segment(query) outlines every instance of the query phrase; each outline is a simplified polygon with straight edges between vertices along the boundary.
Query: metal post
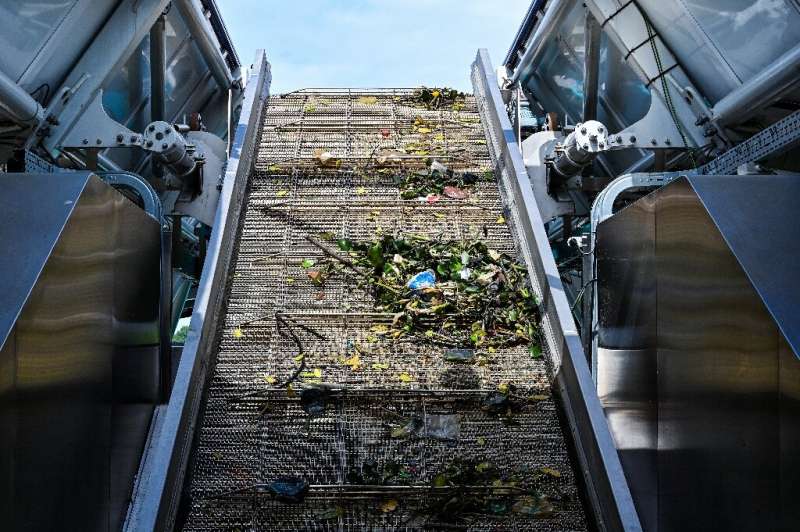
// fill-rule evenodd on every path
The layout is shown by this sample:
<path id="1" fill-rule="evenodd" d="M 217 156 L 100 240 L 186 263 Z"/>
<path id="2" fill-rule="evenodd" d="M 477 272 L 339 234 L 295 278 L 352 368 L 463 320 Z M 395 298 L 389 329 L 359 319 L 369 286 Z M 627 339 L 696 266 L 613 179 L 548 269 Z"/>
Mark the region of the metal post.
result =
<path id="1" fill-rule="evenodd" d="M 591 12 L 587 9 L 585 16 L 585 26 L 584 33 L 585 41 L 584 64 L 584 86 L 583 121 L 597 120 L 598 92 L 601 29 Z"/>
<path id="2" fill-rule="evenodd" d="M 151 122 L 164 121 L 165 111 L 165 84 L 166 62 L 166 20 L 163 13 L 150 30 L 150 74 L 151 78 L 150 95 Z M 163 168 L 155 156 L 150 158 L 154 176 L 159 178 L 163 176 Z"/>

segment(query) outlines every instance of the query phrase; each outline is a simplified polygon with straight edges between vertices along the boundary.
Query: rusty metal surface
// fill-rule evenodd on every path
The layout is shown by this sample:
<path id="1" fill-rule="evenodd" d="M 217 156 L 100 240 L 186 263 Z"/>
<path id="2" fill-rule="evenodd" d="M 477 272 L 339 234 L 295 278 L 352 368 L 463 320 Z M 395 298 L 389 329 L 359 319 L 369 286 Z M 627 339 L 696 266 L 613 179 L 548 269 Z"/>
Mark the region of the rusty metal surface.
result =
<path id="1" fill-rule="evenodd" d="M 478 238 L 499 251 L 517 254 L 498 186 L 491 178 L 476 184 L 468 202 L 444 198 L 434 203 L 403 199 L 392 177 L 371 171 L 373 161 L 386 149 L 405 150 L 403 169 L 423 168 L 430 156 L 456 170 L 483 174 L 494 168 L 474 100 L 470 95 L 461 111 L 419 109 L 408 89 L 367 90 L 317 89 L 271 97 L 266 107 L 227 306 L 224 330 L 198 436 L 188 493 L 189 507 L 183 530 L 407 530 L 445 526 L 465 530 L 585 530 L 586 520 L 558 414 L 550 392 L 552 367 L 548 356 L 533 360 L 525 346 L 479 352 L 487 361 L 484 365 L 446 362 L 441 348 L 408 337 L 394 340 L 374 334 L 374 326 L 391 322 L 391 316 L 375 312 L 372 296 L 345 276 L 333 276 L 321 287 L 313 285 L 299 263 L 305 259 L 321 260 L 324 254 L 305 238 L 325 232 L 354 240 L 372 240 L 380 233 L 408 232 L 447 239 Z M 518 488 L 534 488 L 550 499 L 556 511 L 545 519 L 513 512 L 461 515 L 444 523 L 429 511 L 457 494 L 453 488 L 431 488 L 433 478 L 456 459 L 490 463 L 501 475 L 518 477 Z M 430 437 L 392 438 L 390 426 L 398 420 L 444 414 L 457 416 L 459 429 L 456 439 L 445 441 Z M 502 383 L 515 384 L 522 406 L 511 423 L 482 411 L 480 401 Z M 277 502 L 257 488 L 281 477 L 300 477 L 312 485 L 308 496 L 299 504 Z M 317 380 L 333 389 L 324 414 L 311 418 L 302 410 L 297 393 Z M 307 371 L 319 370 L 321 376 L 292 383 L 294 394 L 276 386 L 296 372 L 298 352 L 303 351 Z M 382 473 L 399 468 L 404 474 L 379 486 L 352 482 L 367 467 Z M 327 150 L 342 161 L 336 168 L 321 168 L 313 150 Z M 362 366 L 355 371 L 342 360 L 357 345 Z M 417 116 L 430 125 L 431 133 L 413 131 Z M 381 504 L 390 498 L 400 501 L 395 511 L 382 511 Z M 541 473 L 542 467 L 560 472 L 560 477 Z M 332 508 L 338 509 L 334 518 L 323 514 Z M 487 498 L 492 496 L 491 488 L 481 487 Z"/>

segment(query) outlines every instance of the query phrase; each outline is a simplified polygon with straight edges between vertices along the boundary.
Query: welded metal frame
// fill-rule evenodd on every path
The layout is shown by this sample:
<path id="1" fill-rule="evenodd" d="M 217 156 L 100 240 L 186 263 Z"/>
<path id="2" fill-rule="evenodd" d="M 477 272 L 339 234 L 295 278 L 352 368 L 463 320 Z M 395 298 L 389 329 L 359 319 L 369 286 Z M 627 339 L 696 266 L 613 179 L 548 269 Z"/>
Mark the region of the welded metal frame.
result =
<path id="1" fill-rule="evenodd" d="M 547 343 L 554 366 L 555 382 L 573 438 L 577 457 L 587 490 L 587 496 L 599 530 L 641 530 L 641 526 L 603 410 L 596 393 L 577 330 L 555 262 L 515 135 L 505 109 L 488 53 L 485 49 L 480 49 L 473 65 L 473 79 L 476 94 L 484 94 L 486 100 L 478 102 L 483 120 L 497 141 L 499 150 L 496 173 L 510 184 L 510 197 L 505 198 L 508 207 L 518 215 L 519 229 L 517 237 L 533 281 L 540 290 L 544 329 Z"/>
<path id="2" fill-rule="evenodd" d="M 214 363 L 210 358 L 217 341 L 224 290 L 229 280 L 229 271 L 235 243 L 235 235 L 240 222 L 262 109 L 268 95 L 271 81 L 270 67 L 263 50 L 258 50 L 245 91 L 245 97 L 238 123 L 216 214 L 213 234 L 209 244 L 188 332 L 169 403 L 157 411 L 138 477 L 124 530 L 135 531 L 171 530 L 174 525 L 204 389 Z"/>

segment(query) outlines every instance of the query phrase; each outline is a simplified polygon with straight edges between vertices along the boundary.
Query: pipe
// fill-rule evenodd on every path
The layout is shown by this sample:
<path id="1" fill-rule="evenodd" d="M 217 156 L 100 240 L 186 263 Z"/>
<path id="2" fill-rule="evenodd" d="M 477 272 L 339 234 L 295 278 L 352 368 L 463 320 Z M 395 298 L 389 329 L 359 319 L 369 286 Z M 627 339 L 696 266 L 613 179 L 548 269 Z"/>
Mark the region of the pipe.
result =
<path id="1" fill-rule="evenodd" d="M 544 47 L 544 44 L 555 31 L 560 24 L 572 5 L 574 0 L 552 0 L 536 28 L 533 36 L 510 80 L 512 84 L 518 82 L 522 72 L 528 70 L 539 57 Z"/>
<path id="2" fill-rule="evenodd" d="M 173 4 L 177 7 L 208 66 L 214 78 L 225 92 L 234 85 L 235 80 L 221 52 L 218 40 L 209 22 L 205 17 L 203 9 L 198 0 L 174 0 Z"/>
<path id="3" fill-rule="evenodd" d="M 796 45 L 752 78 L 720 100 L 712 109 L 712 121 L 722 125 L 730 125 L 742 122 L 753 113 L 779 98 L 796 83 L 800 75 L 800 45 Z"/>
<path id="4" fill-rule="evenodd" d="M 11 119 L 17 123 L 25 125 L 35 125 L 43 119 L 44 115 L 44 111 L 40 104 L 26 91 L 13 80 L 0 70 L 0 107 L 8 114 Z"/>

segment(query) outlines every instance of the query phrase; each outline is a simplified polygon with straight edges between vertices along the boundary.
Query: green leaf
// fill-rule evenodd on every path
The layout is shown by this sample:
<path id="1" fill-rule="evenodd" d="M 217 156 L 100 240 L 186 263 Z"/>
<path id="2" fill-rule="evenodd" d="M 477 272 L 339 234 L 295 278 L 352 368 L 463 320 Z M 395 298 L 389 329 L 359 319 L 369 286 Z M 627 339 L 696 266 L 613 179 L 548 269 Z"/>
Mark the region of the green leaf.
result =
<path id="1" fill-rule="evenodd" d="M 384 263 L 383 253 L 383 249 L 380 243 L 378 243 L 370 247 L 368 252 L 367 257 L 371 265 L 377 269 L 382 268 Z"/>
<path id="2" fill-rule="evenodd" d="M 301 268 L 307 269 L 312 267 L 317 263 L 312 259 L 304 259 L 300 264 Z"/>
<path id="3" fill-rule="evenodd" d="M 540 346 L 535 344 L 531 344 L 529 347 L 529 351 L 533 359 L 540 359 L 542 355 L 542 350 Z"/>
<path id="4" fill-rule="evenodd" d="M 351 240 L 347 239 L 341 239 L 337 241 L 338 248 L 342 251 L 351 251 L 353 248 L 353 243 Z"/>

